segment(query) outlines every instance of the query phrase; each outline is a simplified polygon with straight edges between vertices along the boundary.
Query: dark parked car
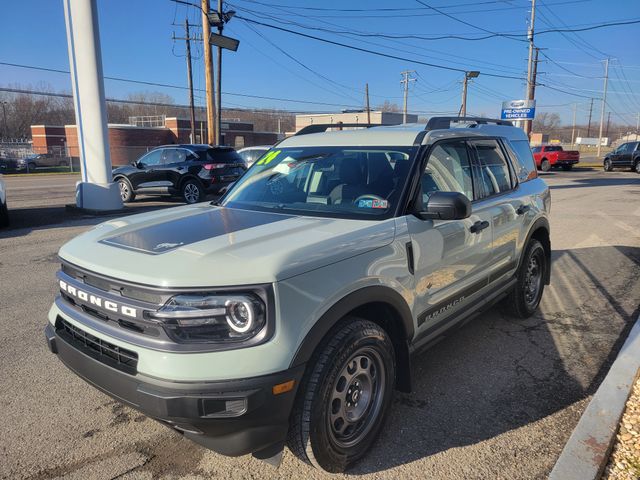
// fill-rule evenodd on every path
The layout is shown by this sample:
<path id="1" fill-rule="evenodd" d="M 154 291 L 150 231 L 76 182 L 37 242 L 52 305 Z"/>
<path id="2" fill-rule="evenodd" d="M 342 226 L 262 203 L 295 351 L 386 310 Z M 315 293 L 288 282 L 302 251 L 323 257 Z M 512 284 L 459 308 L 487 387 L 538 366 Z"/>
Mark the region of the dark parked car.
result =
<path id="1" fill-rule="evenodd" d="M 69 158 L 58 156 L 48 153 L 45 154 L 34 154 L 19 160 L 19 168 L 24 169 L 33 170 L 38 167 L 44 167 L 69 166 Z"/>
<path id="2" fill-rule="evenodd" d="M 14 172 L 20 169 L 19 163 L 18 159 L 12 158 L 8 158 L 0 157 L 0 173 Z"/>
<path id="3" fill-rule="evenodd" d="M 137 194 L 166 195 L 180 195 L 189 205 L 204 200 L 207 193 L 216 193 L 242 176 L 246 169 L 245 163 L 232 147 L 186 144 L 184 145 L 172 145 L 155 148 L 130 165 L 122 166 L 113 170 L 113 180 L 119 184 L 122 199 L 125 203 L 132 201 Z"/>
<path id="4" fill-rule="evenodd" d="M 629 168 L 640 174 L 640 142 L 628 142 L 621 145 L 616 149 L 605 156 L 603 163 L 604 171 L 610 171 L 616 168 Z"/>

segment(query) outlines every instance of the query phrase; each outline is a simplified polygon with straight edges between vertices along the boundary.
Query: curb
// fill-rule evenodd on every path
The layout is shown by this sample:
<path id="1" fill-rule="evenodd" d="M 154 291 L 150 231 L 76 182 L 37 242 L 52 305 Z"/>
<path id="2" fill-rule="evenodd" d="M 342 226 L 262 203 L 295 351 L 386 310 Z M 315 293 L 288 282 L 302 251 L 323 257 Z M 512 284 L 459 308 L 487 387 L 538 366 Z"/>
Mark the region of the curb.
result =
<path id="1" fill-rule="evenodd" d="M 549 480 L 598 480 L 607 462 L 624 409 L 640 367 L 640 317 L 638 317 L 616 359 L 584 412 L 549 476 Z"/>

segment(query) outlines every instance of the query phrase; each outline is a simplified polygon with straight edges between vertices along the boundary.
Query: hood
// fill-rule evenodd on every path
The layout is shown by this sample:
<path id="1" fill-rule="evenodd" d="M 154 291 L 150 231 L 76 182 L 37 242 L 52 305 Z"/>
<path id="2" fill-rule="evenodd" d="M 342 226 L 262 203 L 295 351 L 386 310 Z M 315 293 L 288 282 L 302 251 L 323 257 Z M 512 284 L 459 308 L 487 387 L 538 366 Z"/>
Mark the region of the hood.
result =
<path id="1" fill-rule="evenodd" d="M 111 277 L 141 284 L 168 287 L 221 287 L 276 282 L 392 243 L 395 233 L 394 220 L 374 221 L 335 219 L 260 212 L 212 206 L 208 204 L 199 204 L 136 215 L 106 222 L 75 238 L 63 246 L 60 251 L 61 258 L 82 268 Z"/>

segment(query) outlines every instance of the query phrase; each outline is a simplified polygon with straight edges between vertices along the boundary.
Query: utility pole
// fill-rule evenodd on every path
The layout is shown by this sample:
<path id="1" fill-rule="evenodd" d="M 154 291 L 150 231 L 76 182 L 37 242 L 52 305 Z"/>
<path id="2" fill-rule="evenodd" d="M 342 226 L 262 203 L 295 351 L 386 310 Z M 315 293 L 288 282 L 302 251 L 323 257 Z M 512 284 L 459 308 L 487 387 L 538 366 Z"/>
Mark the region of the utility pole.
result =
<path id="1" fill-rule="evenodd" d="M 212 58 L 212 51 L 210 41 L 210 26 L 208 14 L 210 8 L 210 4 L 209 0 L 201 0 L 202 17 L 203 39 L 204 58 L 205 68 L 206 107 L 207 113 L 207 143 L 214 145 L 218 144 L 218 139 L 216 129 L 216 114 L 214 88 L 214 84 Z"/>
<path id="2" fill-rule="evenodd" d="M 408 97 L 409 83 L 417 80 L 410 77 L 411 74 L 416 72 L 414 71 L 404 71 L 400 73 L 403 77 L 400 83 L 404 85 L 404 91 L 403 114 L 403 123 L 407 123 L 407 117 Z"/>
<path id="3" fill-rule="evenodd" d="M 195 112 L 194 103 L 193 86 L 192 69 L 191 58 L 190 37 L 189 24 L 188 19 L 185 19 L 186 48 L 187 69 L 188 75 L 189 100 L 190 114 L 190 142 L 195 144 Z"/>
<path id="4" fill-rule="evenodd" d="M 592 116 L 593 104 L 594 99 L 592 98 L 591 97 L 589 112 L 589 116 L 587 134 L 587 138 L 590 138 L 590 133 Z"/>
<path id="5" fill-rule="evenodd" d="M 370 111 L 369 94 L 368 83 L 366 83 L 365 86 L 365 101 L 367 116 L 367 124 L 371 123 L 370 115 Z"/>
<path id="6" fill-rule="evenodd" d="M 221 125 L 222 110 L 221 107 L 221 93 L 222 71 L 222 46 L 217 47 L 218 52 L 217 75 L 216 103 L 217 107 L 217 116 L 216 135 L 220 144 L 224 143 L 222 134 Z M 218 15 L 221 20 L 223 17 L 223 0 L 218 0 Z M 222 20 L 218 26 L 218 33 L 222 35 L 224 23 Z"/>
<path id="7" fill-rule="evenodd" d="M 527 100 L 534 100 L 535 91 L 534 90 L 534 62 L 533 64 L 534 56 L 534 37 L 535 15 L 535 8 L 536 0 L 531 0 L 531 17 L 528 32 L 529 49 L 528 62 L 527 85 Z M 532 120 L 525 120 L 524 125 L 525 129 L 525 133 L 530 134 L 532 129 Z"/>
<path id="8" fill-rule="evenodd" d="M 462 117 L 466 117 L 467 113 L 467 103 L 468 81 L 469 79 L 476 78 L 480 75 L 480 71 L 466 71 L 463 82 L 462 99 L 461 108 L 459 114 Z"/>
<path id="9" fill-rule="evenodd" d="M 577 107 L 577 103 L 573 103 L 573 112 L 572 131 L 572 139 L 571 141 L 572 147 L 575 146 L 575 135 L 576 121 Z"/>
<path id="10" fill-rule="evenodd" d="M 597 157 L 599 158 L 601 154 L 601 148 L 602 138 L 604 123 L 604 119 L 606 104 L 606 96 L 607 94 L 608 78 L 609 60 L 608 57 L 605 61 L 605 67 L 604 88 L 603 92 L 601 112 L 599 134 L 599 139 L 597 147 Z"/>

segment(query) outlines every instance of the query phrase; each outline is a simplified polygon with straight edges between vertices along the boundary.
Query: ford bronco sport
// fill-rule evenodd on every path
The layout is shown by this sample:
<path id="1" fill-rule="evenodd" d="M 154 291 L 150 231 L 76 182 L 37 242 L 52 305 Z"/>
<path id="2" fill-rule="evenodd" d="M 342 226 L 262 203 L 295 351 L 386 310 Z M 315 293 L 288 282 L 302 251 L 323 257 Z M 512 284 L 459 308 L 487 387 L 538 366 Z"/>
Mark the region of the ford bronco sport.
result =
<path id="1" fill-rule="evenodd" d="M 391 405 L 393 390 L 411 390 L 411 355 L 438 340 L 444 333 L 502 299 L 514 317 L 528 317 L 535 312 L 550 276 L 549 189 L 538 175 L 524 131 L 499 120 L 438 117 L 423 125 L 347 129 L 352 126 L 312 125 L 273 147 L 246 172 L 220 201 L 173 208 L 105 222 L 64 245 L 59 252 L 62 265 L 56 277 L 60 292 L 51 308 L 45 334 L 50 349 L 73 371 L 102 391 L 221 454 L 233 456 L 248 454 L 277 463 L 286 444 L 299 459 L 330 472 L 342 472 L 365 455 L 379 434 Z"/>

